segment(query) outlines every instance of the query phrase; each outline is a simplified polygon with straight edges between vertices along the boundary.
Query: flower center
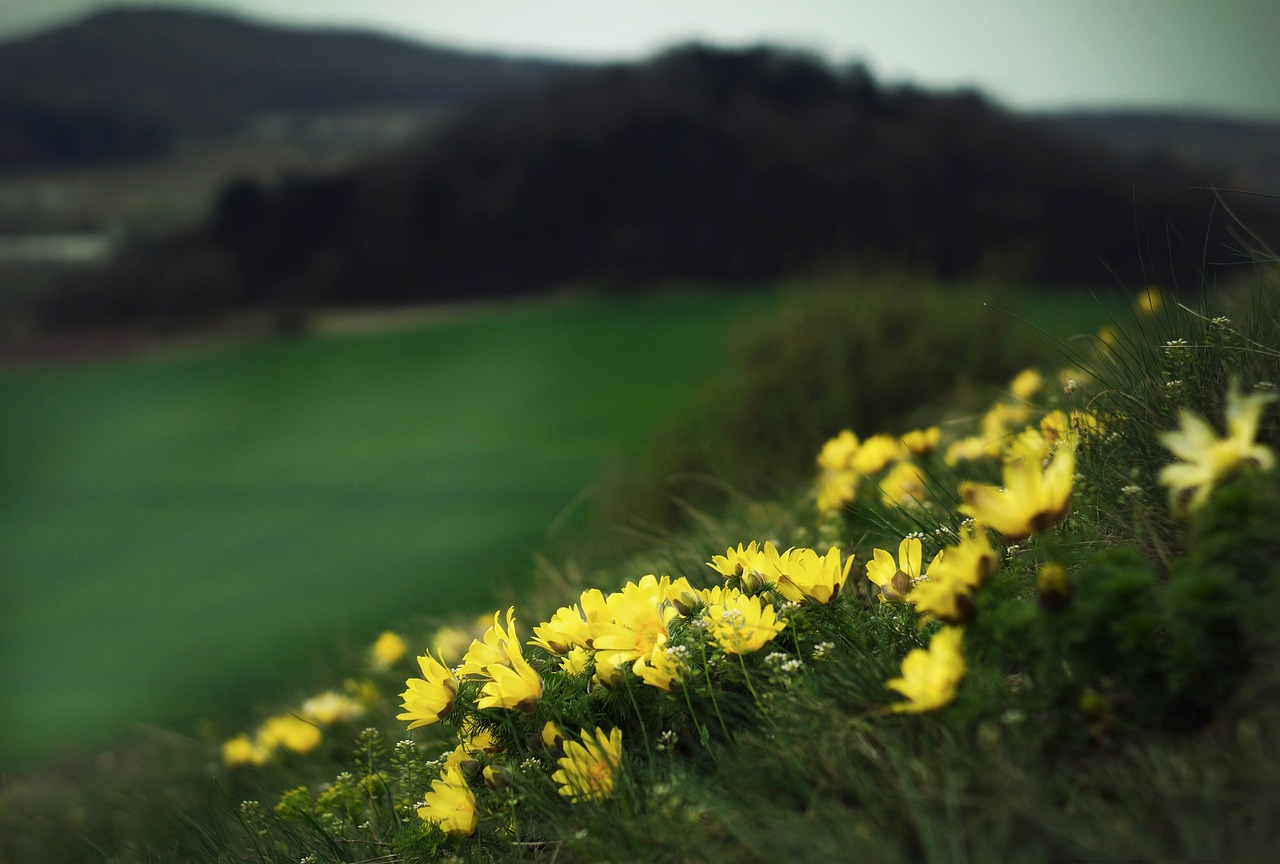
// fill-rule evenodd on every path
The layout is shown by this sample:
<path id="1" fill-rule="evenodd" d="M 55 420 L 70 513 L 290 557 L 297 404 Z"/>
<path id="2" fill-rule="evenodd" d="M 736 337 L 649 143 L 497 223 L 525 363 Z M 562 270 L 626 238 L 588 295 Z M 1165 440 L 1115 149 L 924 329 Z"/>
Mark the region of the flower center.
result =
<path id="1" fill-rule="evenodd" d="M 643 655 L 649 655 L 659 642 L 667 636 L 667 628 L 660 619 L 650 619 L 641 623 L 635 630 L 635 649 Z"/>

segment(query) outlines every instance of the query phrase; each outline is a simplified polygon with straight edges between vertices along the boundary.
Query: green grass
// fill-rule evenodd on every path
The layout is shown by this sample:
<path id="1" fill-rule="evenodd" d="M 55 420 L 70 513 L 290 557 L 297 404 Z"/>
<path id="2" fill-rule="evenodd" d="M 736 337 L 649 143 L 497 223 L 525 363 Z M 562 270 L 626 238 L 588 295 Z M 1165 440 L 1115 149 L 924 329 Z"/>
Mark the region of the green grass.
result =
<path id="1" fill-rule="evenodd" d="M 267 694 L 308 687 L 337 654 L 411 613 L 427 617 L 488 608 L 527 572 L 528 557 L 606 465 L 636 452 L 656 425 L 689 400 L 722 353 L 731 319 L 769 302 L 769 295 L 693 292 L 613 300 L 592 298 L 508 307 L 405 331 L 220 347 L 198 357 L 119 360 L 0 372 L 0 584 L 4 599 L 0 675 L 5 733 L 0 738 L 0 766 L 11 767 L 108 743 L 137 723 L 188 723 L 197 715 L 233 716 Z"/>

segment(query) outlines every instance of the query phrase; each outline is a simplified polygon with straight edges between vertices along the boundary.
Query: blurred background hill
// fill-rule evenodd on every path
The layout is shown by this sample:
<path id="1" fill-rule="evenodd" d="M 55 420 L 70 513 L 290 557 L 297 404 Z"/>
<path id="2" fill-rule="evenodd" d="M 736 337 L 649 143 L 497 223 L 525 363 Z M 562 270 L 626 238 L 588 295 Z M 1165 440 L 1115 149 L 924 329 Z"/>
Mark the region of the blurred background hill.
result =
<path id="1" fill-rule="evenodd" d="M 0 300 L 7 342 L 27 345 L 55 334 L 135 328 L 169 331 L 224 326 L 229 316 L 265 311 L 274 327 L 296 328 L 313 308 L 434 302 L 523 294 L 575 283 L 624 288 L 675 278 L 738 283 L 843 266 L 907 269 L 928 276 L 1065 285 L 1135 283 L 1152 260 L 1192 285 L 1207 241 L 1210 185 L 1269 191 L 1277 188 L 1280 125 L 1212 117 L 1111 111 L 1018 114 L 970 90 L 936 92 L 878 81 L 862 64 L 840 65 L 782 47 L 722 48 L 692 44 L 637 62 L 591 64 L 463 52 L 367 32 L 269 25 L 206 12 L 154 9 L 107 11 L 66 26 L 0 44 Z"/>
<path id="2" fill-rule="evenodd" d="M 157 8 L 109 10 L 57 29 L 0 44 L 0 99 L 5 121 L 0 146 L 0 163 L 8 167 L 148 159 L 170 152 L 179 138 L 200 135 L 270 134 L 271 123 L 287 123 L 286 115 L 319 115 L 384 108 L 417 109 L 450 106 L 487 93 L 508 92 L 534 86 L 569 64 L 468 53 L 368 32 L 271 26 L 211 12 Z"/>

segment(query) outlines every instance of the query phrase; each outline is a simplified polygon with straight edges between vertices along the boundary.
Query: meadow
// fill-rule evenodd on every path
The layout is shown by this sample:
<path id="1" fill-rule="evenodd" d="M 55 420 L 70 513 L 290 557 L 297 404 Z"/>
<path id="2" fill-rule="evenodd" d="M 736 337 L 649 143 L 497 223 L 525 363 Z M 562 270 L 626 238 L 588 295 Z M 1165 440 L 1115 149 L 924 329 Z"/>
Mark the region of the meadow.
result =
<path id="1" fill-rule="evenodd" d="M 6 729 L 0 740 L 0 767 L 11 768 L 60 755 L 90 752 L 121 737 L 138 723 L 189 725 L 195 717 L 232 717 L 268 694 L 309 685 L 342 650 L 409 616 L 429 618 L 485 608 L 523 584 L 532 552 L 574 527 L 601 471 L 635 453 L 663 420 L 687 404 L 720 360 L 733 320 L 771 303 L 769 292 L 720 293 L 685 291 L 617 299 L 578 297 L 465 312 L 406 329 L 213 346 L 194 354 L 109 359 L 0 371 L 0 428 L 4 437 L 0 505 L 0 593 L 4 593 L 0 687 Z"/>

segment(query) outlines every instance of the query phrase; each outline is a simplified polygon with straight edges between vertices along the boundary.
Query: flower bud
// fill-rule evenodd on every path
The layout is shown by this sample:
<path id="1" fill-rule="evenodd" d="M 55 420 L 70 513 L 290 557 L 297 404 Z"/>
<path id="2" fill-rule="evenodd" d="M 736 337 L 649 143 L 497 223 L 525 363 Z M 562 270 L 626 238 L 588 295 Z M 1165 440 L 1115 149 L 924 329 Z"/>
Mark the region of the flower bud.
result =
<path id="1" fill-rule="evenodd" d="M 558 757 L 563 755 L 565 739 L 563 734 L 558 725 L 549 720 L 543 727 L 540 737 L 542 743 L 551 755 Z"/>
<path id="2" fill-rule="evenodd" d="M 912 580 L 909 574 L 900 569 L 895 572 L 888 585 L 882 587 L 882 592 L 891 599 L 900 600 L 904 598 L 910 591 L 912 586 Z"/>
<path id="3" fill-rule="evenodd" d="M 484 768 L 483 774 L 485 784 L 491 789 L 496 791 L 508 788 L 512 782 L 512 776 L 509 770 L 501 766 L 489 765 Z"/>
<path id="4" fill-rule="evenodd" d="M 698 606 L 703 602 L 702 597 L 694 592 L 685 590 L 672 602 L 680 616 L 687 616 Z"/>
<path id="5" fill-rule="evenodd" d="M 1054 561 L 1040 566 L 1037 572 L 1037 588 L 1039 601 L 1044 608 L 1052 612 L 1059 612 L 1066 608 L 1070 601 L 1073 591 L 1066 568 L 1061 564 Z"/>

